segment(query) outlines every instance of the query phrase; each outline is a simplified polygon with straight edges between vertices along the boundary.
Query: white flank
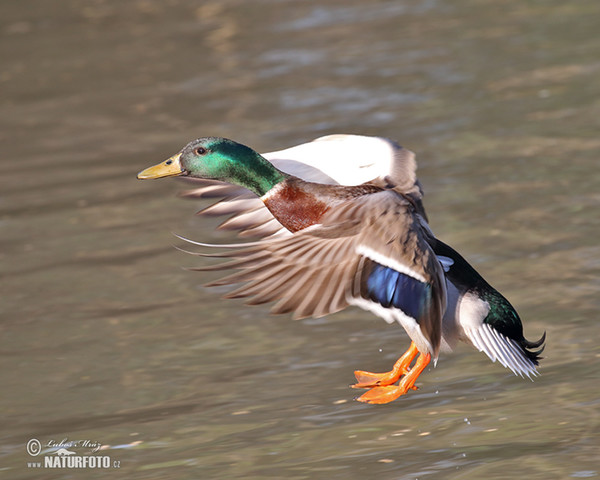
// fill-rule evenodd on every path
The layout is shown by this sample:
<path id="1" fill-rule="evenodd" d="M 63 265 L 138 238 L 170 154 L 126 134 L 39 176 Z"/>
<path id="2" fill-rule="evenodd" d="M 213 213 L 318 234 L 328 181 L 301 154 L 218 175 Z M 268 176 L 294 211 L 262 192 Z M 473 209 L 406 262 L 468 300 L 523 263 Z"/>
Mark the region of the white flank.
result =
<path id="1" fill-rule="evenodd" d="M 349 304 L 354 305 L 371 312 L 383 319 L 389 324 L 397 322 L 404 328 L 411 339 L 416 345 L 420 352 L 433 353 L 432 346 L 422 333 L 420 326 L 415 319 L 407 315 L 399 309 L 394 307 L 385 308 L 378 303 L 363 298 L 349 297 L 347 300 Z M 434 360 L 434 366 L 437 361 L 437 356 Z"/>
<path id="2" fill-rule="evenodd" d="M 393 269 L 399 272 L 409 276 L 423 283 L 427 283 L 425 278 L 420 274 L 409 267 L 370 248 L 365 245 L 359 245 L 356 250 L 357 253 L 366 257 L 382 265 Z"/>
<path id="3" fill-rule="evenodd" d="M 460 325 L 465 331 L 470 330 L 475 330 L 481 326 L 490 309 L 489 304 L 476 295 L 471 293 L 467 293 L 459 299 L 457 307 L 458 318 Z"/>

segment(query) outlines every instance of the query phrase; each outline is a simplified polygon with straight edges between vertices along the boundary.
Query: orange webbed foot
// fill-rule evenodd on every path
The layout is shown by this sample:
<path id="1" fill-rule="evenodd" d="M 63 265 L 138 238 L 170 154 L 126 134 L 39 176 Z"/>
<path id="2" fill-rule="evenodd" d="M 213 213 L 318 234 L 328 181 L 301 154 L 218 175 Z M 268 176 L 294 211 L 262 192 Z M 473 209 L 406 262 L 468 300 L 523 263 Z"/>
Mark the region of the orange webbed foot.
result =
<path id="1" fill-rule="evenodd" d="M 358 370 L 354 372 L 357 382 L 356 384 L 352 385 L 352 388 L 368 388 L 380 386 L 386 386 L 391 385 L 398 381 L 402 376 L 407 374 L 410 370 L 410 365 L 415 357 L 418 353 L 418 349 L 412 341 L 409 349 L 397 360 L 393 367 L 389 372 L 381 373 L 375 373 Z"/>
<path id="2" fill-rule="evenodd" d="M 375 373 L 357 370 L 354 374 L 358 383 L 351 385 L 352 388 L 370 388 L 380 386 L 386 386 L 391 385 L 398 381 L 402 375 L 406 374 L 408 370 L 406 371 L 395 372 L 394 370 L 383 373 Z"/>
<path id="3" fill-rule="evenodd" d="M 412 389 L 417 390 L 415 385 L 416 380 L 429 363 L 431 358 L 430 353 L 420 354 L 413 368 L 406 372 L 400 380 L 398 385 L 381 385 L 375 386 L 356 399 L 361 402 L 373 404 L 385 404 L 397 399 Z M 410 345 L 412 349 L 413 344 Z"/>
<path id="4" fill-rule="evenodd" d="M 390 403 L 406 393 L 410 389 L 417 390 L 417 387 L 406 388 L 400 385 L 389 385 L 385 386 L 380 386 L 372 388 L 359 397 L 355 400 L 365 403 L 374 404 L 383 404 Z"/>

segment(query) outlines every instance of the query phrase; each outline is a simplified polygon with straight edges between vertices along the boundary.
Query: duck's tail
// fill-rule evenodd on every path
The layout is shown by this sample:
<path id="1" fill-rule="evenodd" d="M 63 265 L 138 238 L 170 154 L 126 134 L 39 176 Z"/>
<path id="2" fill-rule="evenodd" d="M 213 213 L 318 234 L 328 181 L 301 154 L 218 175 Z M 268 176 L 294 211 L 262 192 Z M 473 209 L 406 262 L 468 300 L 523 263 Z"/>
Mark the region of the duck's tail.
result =
<path id="1" fill-rule="evenodd" d="M 544 350 L 545 346 L 546 332 L 544 332 L 542 336 L 538 341 L 532 342 L 524 338 L 517 342 L 522 349 L 524 354 L 534 365 L 538 366 L 540 360 L 544 358 L 540 356 Z"/>

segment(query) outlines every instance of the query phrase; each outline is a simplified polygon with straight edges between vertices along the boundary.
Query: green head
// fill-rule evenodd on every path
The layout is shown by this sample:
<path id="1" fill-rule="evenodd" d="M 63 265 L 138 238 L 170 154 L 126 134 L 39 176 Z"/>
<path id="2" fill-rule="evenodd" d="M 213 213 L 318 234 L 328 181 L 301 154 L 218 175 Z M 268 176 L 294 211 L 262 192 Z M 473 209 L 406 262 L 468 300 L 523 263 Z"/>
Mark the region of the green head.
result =
<path id="1" fill-rule="evenodd" d="M 262 196 L 277 184 L 286 179 L 287 175 L 281 172 L 251 148 L 228 139 L 216 137 L 205 137 L 193 141 L 184 147 L 180 152 L 159 164 L 144 170 L 137 175 L 138 179 L 151 179 L 172 176 L 187 176 L 199 178 L 219 180 L 245 187 L 258 195 Z"/>

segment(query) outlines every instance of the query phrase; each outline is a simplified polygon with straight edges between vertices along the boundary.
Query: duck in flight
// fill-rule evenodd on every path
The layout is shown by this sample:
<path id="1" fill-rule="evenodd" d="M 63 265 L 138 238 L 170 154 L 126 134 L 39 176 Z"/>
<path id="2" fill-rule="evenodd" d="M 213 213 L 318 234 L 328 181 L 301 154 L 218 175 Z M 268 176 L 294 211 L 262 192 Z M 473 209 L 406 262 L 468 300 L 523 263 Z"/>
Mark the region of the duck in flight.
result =
<path id="1" fill-rule="evenodd" d="M 235 245 L 223 245 L 225 252 L 200 255 L 230 258 L 227 262 L 198 270 L 235 270 L 231 274 L 208 285 L 243 284 L 225 296 L 229 298 L 248 297 L 251 305 L 273 302 L 272 313 L 292 313 L 295 318 L 320 317 L 355 305 L 372 312 L 389 322 L 402 325 L 411 339 L 411 345 L 387 373 L 355 371 L 357 383 L 352 386 L 368 390 L 356 400 L 376 404 L 391 402 L 415 387 L 415 381 L 433 358 L 436 363 L 441 350 L 451 350 L 459 340 L 471 344 L 518 375 L 535 376 L 546 334 L 535 342 L 525 340 L 521 319 L 510 303 L 496 290 L 456 251 L 436 238 L 430 230 L 422 201 L 422 189 L 416 177 L 416 161 L 413 153 L 388 139 L 353 135 L 332 135 L 285 150 L 261 155 L 245 145 L 220 137 L 207 137 L 194 140 L 169 159 L 138 174 L 139 179 L 185 176 L 196 181 L 196 187 L 185 194 L 190 197 L 222 199 L 200 213 L 207 215 L 231 215 L 221 227 L 238 231 L 243 236 L 259 237 L 258 241 Z"/>

